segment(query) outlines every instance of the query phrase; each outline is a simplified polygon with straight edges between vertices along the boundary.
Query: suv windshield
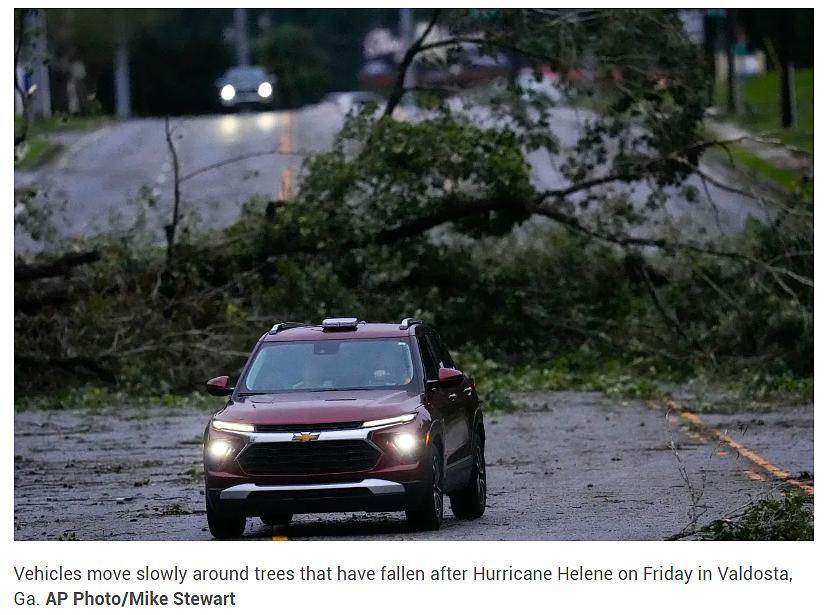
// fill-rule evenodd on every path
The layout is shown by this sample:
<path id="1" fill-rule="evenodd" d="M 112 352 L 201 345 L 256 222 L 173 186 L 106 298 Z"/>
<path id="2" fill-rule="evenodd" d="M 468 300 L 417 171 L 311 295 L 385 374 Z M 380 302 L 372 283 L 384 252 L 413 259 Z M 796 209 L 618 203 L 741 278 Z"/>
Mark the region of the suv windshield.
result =
<path id="1" fill-rule="evenodd" d="M 276 342 L 262 345 L 252 362 L 239 393 L 277 393 L 293 391 L 317 391 L 394 388 L 407 388 L 412 386 L 415 372 L 409 342 L 397 339 L 355 339 L 309 342 Z"/>

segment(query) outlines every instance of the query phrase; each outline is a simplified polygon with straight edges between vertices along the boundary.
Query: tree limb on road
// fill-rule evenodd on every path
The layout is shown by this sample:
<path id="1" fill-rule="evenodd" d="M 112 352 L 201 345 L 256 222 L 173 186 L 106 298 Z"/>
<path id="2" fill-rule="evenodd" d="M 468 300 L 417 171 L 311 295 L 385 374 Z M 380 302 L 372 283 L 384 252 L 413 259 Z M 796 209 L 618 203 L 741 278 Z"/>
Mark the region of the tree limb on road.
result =
<path id="1" fill-rule="evenodd" d="M 65 254 L 50 261 L 39 263 L 31 263 L 19 262 L 15 263 L 15 282 L 26 282 L 46 278 L 66 275 L 74 268 L 82 265 L 92 263 L 101 259 L 101 255 L 98 249 L 84 252 Z"/>

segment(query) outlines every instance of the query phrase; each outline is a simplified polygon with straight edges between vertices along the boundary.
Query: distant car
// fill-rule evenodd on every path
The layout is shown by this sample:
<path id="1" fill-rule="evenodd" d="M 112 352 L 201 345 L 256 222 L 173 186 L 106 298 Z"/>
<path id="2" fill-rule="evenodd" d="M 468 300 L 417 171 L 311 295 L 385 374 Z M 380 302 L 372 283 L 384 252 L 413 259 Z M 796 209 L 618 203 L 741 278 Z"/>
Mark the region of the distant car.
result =
<path id="1" fill-rule="evenodd" d="M 221 103 L 225 109 L 234 109 L 244 107 L 251 107 L 271 109 L 275 106 L 276 100 L 275 90 L 276 80 L 275 76 L 267 74 L 263 67 L 251 66 L 237 66 L 229 69 L 216 83 Z"/>
<path id="2" fill-rule="evenodd" d="M 449 496 L 453 514 L 460 519 L 480 518 L 486 506 L 485 428 L 474 381 L 459 371 L 435 330 L 411 318 L 395 324 L 369 324 L 348 319 L 327 319 L 320 325 L 277 323 L 259 339 L 234 388 L 226 375 L 211 379 L 205 387 L 210 394 L 231 396 L 224 408 L 215 414 L 205 429 L 203 455 L 207 520 L 212 535 L 218 539 L 242 537 L 248 517 L 257 516 L 266 525 L 286 525 L 296 513 L 367 511 L 405 511 L 409 523 L 418 529 L 438 530 L 443 519 L 444 494 Z"/>
<path id="3" fill-rule="evenodd" d="M 387 102 L 382 96 L 372 92 L 362 91 L 356 91 L 354 92 L 334 92 L 327 95 L 321 102 L 328 104 L 332 104 L 338 107 L 342 114 L 346 115 L 351 111 L 358 112 L 363 105 L 369 102 L 374 102 L 377 106 L 380 113 Z"/>

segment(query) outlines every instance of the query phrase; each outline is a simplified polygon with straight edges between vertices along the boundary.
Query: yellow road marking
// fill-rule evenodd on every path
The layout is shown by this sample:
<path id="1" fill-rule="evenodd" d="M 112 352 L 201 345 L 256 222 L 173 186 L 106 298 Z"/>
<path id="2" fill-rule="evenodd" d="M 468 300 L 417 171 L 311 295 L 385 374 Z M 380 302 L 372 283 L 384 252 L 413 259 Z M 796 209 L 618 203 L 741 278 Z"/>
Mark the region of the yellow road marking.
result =
<path id="1" fill-rule="evenodd" d="M 690 412 L 675 401 L 671 401 L 667 404 L 672 408 L 678 410 L 685 419 L 713 435 L 714 438 L 726 444 L 776 478 L 784 481 L 799 488 L 810 495 L 814 496 L 814 488 L 794 479 L 787 473 L 747 448 L 737 442 L 725 434 L 709 426 L 697 416 Z"/>
<path id="2" fill-rule="evenodd" d="M 747 471 L 746 474 L 750 479 L 757 481 L 765 481 L 765 478 L 756 472 L 752 471 Z"/>
<path id="3" fill-rule="evenodd" d="M 282 134 L 280 152 L 284 155 L 289 155 L 293 153 L 293 138 L 294 116 L 291 111 L 285 113 L 284 120 L 284 125 Z M 279 190 L 279 200 L 286 201 L 292 196 L 293 176 L 293 171 L 288 165 L 282 172 Z"/>
<path id="4" fill-rule="evenodd" d="M 281 145 L 281 154 L 292 154 L 292 145 L 293 113 L 290 111 L 285 113 L 284 120 L 284 124 L 282 132 Z"/>

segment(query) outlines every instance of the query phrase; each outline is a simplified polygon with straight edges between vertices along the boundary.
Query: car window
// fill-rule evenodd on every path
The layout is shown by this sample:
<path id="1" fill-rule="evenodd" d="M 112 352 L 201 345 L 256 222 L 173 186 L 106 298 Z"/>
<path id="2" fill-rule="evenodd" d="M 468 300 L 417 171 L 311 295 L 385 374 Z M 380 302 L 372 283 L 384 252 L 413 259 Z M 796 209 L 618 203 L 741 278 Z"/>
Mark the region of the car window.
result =
<path id="1" fill-rule="evenodd" d="M 455 364 L 446 348 L 437 336 L 428 335 L 427 337 L 432 345 L 436 361 L 439 367 L 450 368 L 455 368 Z"/>
<path id="2" fill-rule="evenodd" d="M 419 336 L 418 338 L 419 348 L 421 353 L 425 376 L 426 381 L 437 380 L 438 376 L 438 365 L 433 352 L 425 336 Z"/>
<path id="3" fill-rule="evenodd" d="M 241 392 L 281 392 L 307 390 L 317 391 L 351 389 L 397 388 L 413 386 L 414 368 L 409 344 L 406 340 L 390 339 L 372 339 L 308 342 L 277 342 L 263 345 L 256 355 L 244 379 Z"/>
<path id="4" fill-rule="evenodd" d="M 227 76 L 227 80 L 266 80 L 266 76 L 263 70 L 258 68 L 245 67 L 243 68 L 235 68 L 228 71 Z"/>

